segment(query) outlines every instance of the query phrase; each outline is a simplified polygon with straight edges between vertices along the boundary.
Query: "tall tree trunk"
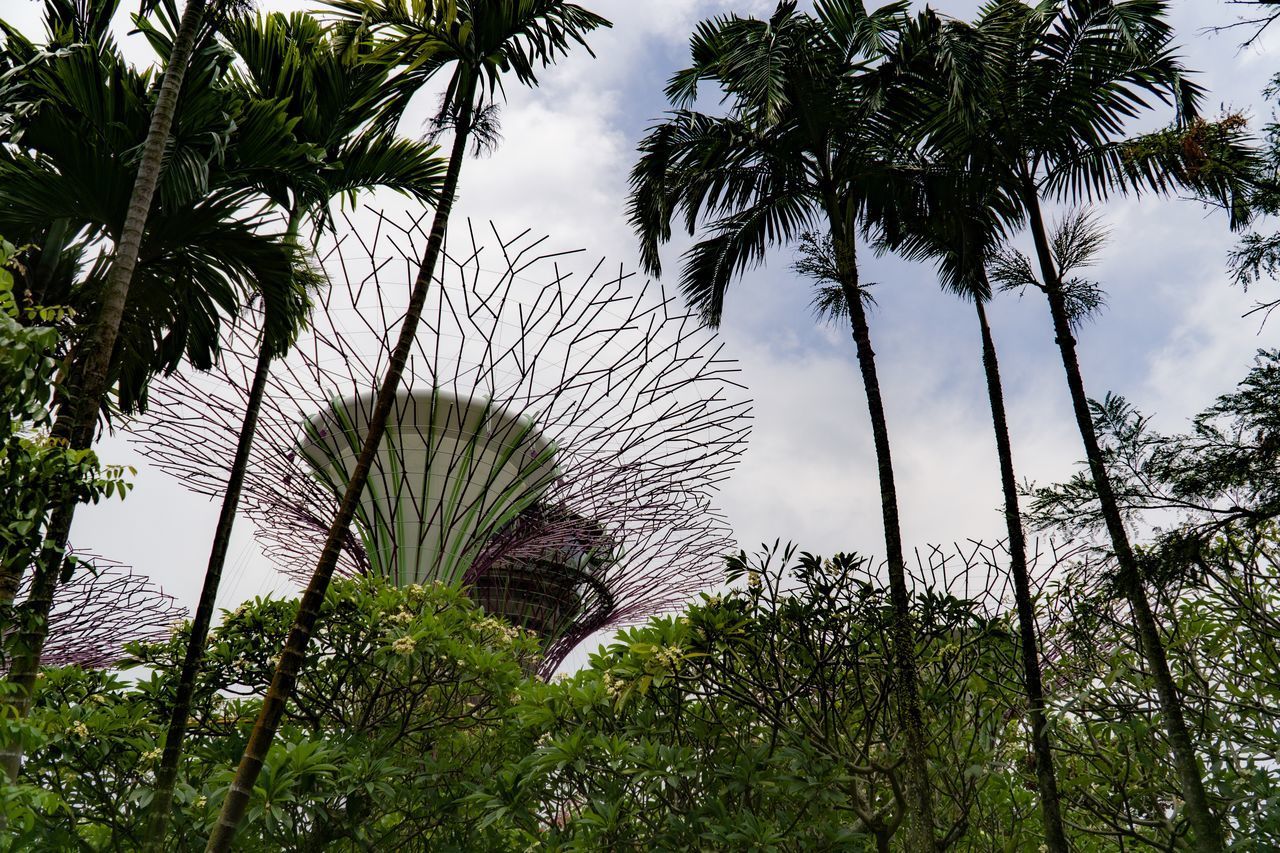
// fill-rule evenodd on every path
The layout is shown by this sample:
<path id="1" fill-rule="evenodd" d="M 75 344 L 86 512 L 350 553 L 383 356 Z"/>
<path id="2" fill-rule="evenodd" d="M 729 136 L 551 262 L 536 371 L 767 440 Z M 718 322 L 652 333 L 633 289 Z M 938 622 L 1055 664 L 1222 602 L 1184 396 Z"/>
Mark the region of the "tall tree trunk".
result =
<path id="1" fill-rule="evenodd" d="M 855 245 L 852 238 L 846 240 L 839 224 L 844 221 L 835 194 L 827 191 L 824 200 L 832 232 L 841 287 L 848 310 L 857 357 L 867 399 L 877 463 L 892 611 L 892 641 L 900 717 L 905 736 L 909 794 L 913 818 L 908 824 L 909 849 L 925 851 L 937 849 L 932 794 L 918 684 L 915 635 L 912 619 L 894 476 L 887 427 L 867 318 L 859 287 Z"/>
<path id="2" fill-rule="evenodd" d="M 165 69 L 142 152 L 122 231 L 97 315 L 87 341 L 78 350 L 79 357 L 69 378 L 68 412 L 60 412 L 54 431 L 55 436 L 68 439 L 75 448 L 87 447 L 91 442 L 102 398 L 108 390 L 107 377 L 127 302 L 131 281 L 138 259 L 145 226 L 162 171 L 164 154 L 174 120 L 183 79 L 195 47 L 195 42 L 208 0 L 188 0 Z"/>
<path id="3" fill-rule="evenodd" d="M 452 148 L 438 206 L 399 336 L 370 415 L 366 436 L 337 513 L 329 529 L 320 559 L 304 594 L 261 709 L 207 845 L 206 851 L 228 851 L 250 800 L 256 782 L 294 686 L 323 601 L 385 429 L 410 354 L 443 241 L 458 182 L 471 124 L 475 79 L 469 76 L 458 94 L 461 103 Z"/>
<path id="4" fill-rule="evenodd" d="M 13 708 L 13 713 L 20 719 L 29 715 L 43 642 L 47 636 L 47 619 L 51 606 L 53 594 L 64 566 L 65 532 L 70 525 L 69 510 L 71 502 L 59 499 L 55 505 L 49 527 L 64 531 L 62 544 L 48 538 L 35 565 L 35 571 L 27 600 L 19 607 L 15 627 L 17 639 L 8 680 L 18 688 L 7 701 Z M 21 767 L 23 748 L 21 739 L 11 736 L 0 742 L 0 765 L 9 781 L 16 781 Z"/>
<path id="5" fill-rule="evenodd" d="M 1014 579 L 1016 608 L 1019 621 L 1022 662 L 1031 728 L 1031 736 L 1047 849 L 1053 853 L 1066 853 L 1069 849 L 1063 821 L 1052 752 L 1045 717 L 1045 702 L 1034 608 L 1027 567 L 1025 538 L 1021 522 L 1011 445 L 996 352 L 982 299 L 976 297 L 974 301 L 981 331 L 983 361 L 999 460 L 1009 547 L 1011 573 Z"/>
<path id="6" fill-rule="evenodd" d="M 1035 185 L 1030 175 L 1023 175 L 1023 194 L 1052 317 L 1056 339 L 1066 374 L 1073 408 L 1100 506 L 1119 569 L 1119 585 L 1129 601 L 1134 618 L 1136 634 L 1156 689 L 1174 762 L 1180 779 L 1187 816 L 1194 831 L 1196 848 L 1207 853 L 1218 853 L 1224 849 L 1220 826 L 1209 805 L 1203 782 L 1202 770 L 1186 724 L 1181 700 L 1170 670 L 1162 637 L 1151 608 L 1106 468 L 1092 419 L 1080 369 L 1062 284 L 1051 251 Z"/>
<path id="7" fill-rule="evenodd" d="M 142 849 L 158 853 L 166 849 L 165 836 L 172 806 L 172 800 L 198 673 L 202 664 L 226 557 L 272 360 L 272 353 L 264 342 L 258 359 L 234 458 L 213 540 L 199 603 L 192 622 L 190 634 L 165 737 L 163 754 L 157 770 L 148 827 Z"/>
<path id="8" fill-rule="evenodd" d="M 898 505 L 887 428 L 867 319 L 856 284 L 843 283 L 845 297 L 848 302 L 853 336 L 867 400 L 877 461 L 886 549 L 886 556 L 893 616 L 892 624 L 895 674 L 900 706 L 900 715 L 906 736 L 907 762 L 914 819 L 909 823 L 910 849 L 931 850 L 936 848 L 932 796 L 915 659 L 916 647 L 898 512 Z"/>
<path id="9" fill-rule="evenodd" d="M 179 92 L 205 10 L 207 0 L 188 0 L 167 62 L 143 148 L 120 239 L 95 322 L 84 345 L 77 348 L 77 357 L 69 378 L 70 391 L 53 427 L 53 437 L 67 441 L 73 449 L 87 449 L 92 443 L 101 402 L 108 389 L 108 375 L 146 223 L 163 166 L 163 156 L 175 116 Z M 19 717 L 26 717 L 47 632 L 47 619 L 62 568 L 64 553 L 76 505 L 68 494 L 54 501 L 46 538 L 48 544 L 38 564 L 29 597 L 24 604 L 19 649 L 8 680 L 17 688 L 11 700 Z M 21 762 L 21 745 L 7 741 L 0 750 L 0 763 L 9 779 L 15 779 Z"/>

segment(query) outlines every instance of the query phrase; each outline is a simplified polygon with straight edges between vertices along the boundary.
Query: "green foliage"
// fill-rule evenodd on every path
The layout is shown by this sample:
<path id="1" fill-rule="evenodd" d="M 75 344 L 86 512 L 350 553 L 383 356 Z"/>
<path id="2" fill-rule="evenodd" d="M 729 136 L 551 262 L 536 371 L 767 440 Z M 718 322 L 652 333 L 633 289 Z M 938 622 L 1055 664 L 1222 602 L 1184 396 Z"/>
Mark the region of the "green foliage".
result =
<path id="1" fill-rule="evenodd" d="M 684 614 L 627 631 L 593 658 L 590 667 L 565 681 L 533 687 L 518 712 L 539 746 L 480 795 L 493 818 L 521 838 L 555 849 L 873 849 L 899 832 L 906 806 L 888 630 L 892 617 L 887 595 L 864 558 L 841 554 L 829 561 L 788 551 L 779 563 L 740 555 L 730 560 L 730 579 L 746 587 L 704 598 Z M 954 840 L 980 827 L 979 810 L 988 788 L 1007 786 L 1005 753 L 1020 754 L 1022 736 L 1006 715 L 1013 699 L 1006 678 L 1013 640 L 1003 620 L 990 621 L 970 603 L 930 592 L 917 599 L 922 704 L 931 709 L 928 741 L 937 792 Z"/>
<path id="2" fill-rule="evenodd" d="M 289 115 L 272 99 L 244 97 L 229 86 L 230 53 L 208 40 L 197 51 L 186 73 L 157 195 L 149 216 L 109 377 L 125 412 L 145 404 L 147 383 L 156 372 L 174 370 L 185 359 L 198 368 L 208 368 L 218 353 L 220 323 L 237 313 L 254 292 L 262 296 L 273 340 L 287 339 L 308 302 L 296 289 L 272 284 L 291 281 L 294 250 L 263 214 L 258 185 L 265 175 L 315 170 L 311 149 L 294 138 Z M 108 25 L 115 2 L 45 0 L 46 42 L 38 45 L 0 20 L 10 70 L 0 80 L 0 121 L 6 143 L 0 147 L 0 231 L 26 245 L 17 285 L 36 304 L 65 304 L 76 311 L 59 344 L 59 356 L 69 352 L 92 325 L 122 229 L 157 89 L 154 73 L 129 65 L 113 39 Z M 153 21 L 138 17 L 135 22 L 163 56 L 169 45 Z"/>
<path id="3" fill-rule="evenodd" d="M 1145 580 L 1163 618 L 1171 666 L 1206 769 L 1206 786 L 1229 831 L 1245 849 L 1268 849 L 1280 843 L 1280 775 L 1270 757 L 1280 732 L 1275 672 L 1280 671 L 1280 625 L 1274 616 L 1280 601 L 1280 568 L 1276 521 L 1280 516 L 1275 434 L 1280 396 L 1280 353 L 1262 350 L 1242 382 L 1195 417 L 1186 434 L 1160 434 L 1127 400 L 1113 396 L 1093 405 L 1094 424 L 1103 442 L 1104 460 L 1130 524 L 1151 534 L 1139 553 Z M 1062 691 L 1063 720 L 1074 721 L 1057 733 L 1071 762 L 1064 796 L 1075 797 L 1094 828 L 1160 844 L 1181 837 L 1180 796 L 1163 752 L 1148 745 L 1160 736 L 1142 658 L 1128 638 L 1128 613 L 1116 604 L 1113 561 L 1106 554 L 1069 572 L 1056 599 L 1071 617 L 1050 641 L 1062 645 L 1055 678 L 1071 689 Z M 1065 482 L 1035 489 L 1030 514 L 1037 523 L 1087 537 L 1101 535 L 1102 522 L 1092 478 L 1082 471 Z M 1122 790 L 1108 794 L 1106 785 L 1116 777 L 1127 780 Z"/>
<path id="4" fill-rule="evenodd" d="M 1211 542 L 1216 534 L 1230 530 L 1245 531 L 1280 517 L 1280 476 L 1276 475 L 1280 452 L 1280 351 L 1260 349 L 1250 370 L 1232 393 L 1224 394 L 1193 418 L 1189 432 L 1165 435 L 1152 429 L 1149 420 L 1123 397 L 1112 395 L 1092 404 L 1092 416 L 1102 444 L 1104 459 L 1122 505 L 1132 519 L 1158 524 L 1158 538 L 1174 551 L 1185 552 L 1197 542 Z M 1071 535 L 1090 534 L 1102 528 L 1095 490 L 1087 474 L 1081 471 L 1063 483 L 1033 489 L 1030 516 L 1040 527 L 1060 529 Z"/>
<path id="5" fill-rule="evenodd" d="M 332 586 L 322 622 L 282 730 L 259 779 L 242 838 L 249 849 L 485 849 L 478 811 L 463 798 L 526 743 L 510 712 L 539 654 L 534 640 L 484 615 L 458 592 L 440 587 L 397 589 L 375 581 L 343 581 Z M 45 670 L 29 724 L 33 731 L 21 787 L 9 790 L 11 815 L 20 813 L 35 838 L 64 840 L 55 846 L 107 850 L 137 846 L 146 815 L 165 722 L 187 637 L 183 625 L 166 644 L 132 646 L 133 664 L 146 664 L 151 674 L 139 681 L 72 668 Z M 297 601 L 258 599 L 233 610 L 213 633 L 193 706 L 189 749 L 176 790 L 169 849 L 201 849 L 274 669 L 273 656 L 291 622 Z"/>
<path id="6" fill-rule="evenodd" d="M 1269 757 L 1280 734 L 1280 680 L 1280 628 L 1272 615 L 1280 599 L 1280 567 L 1273 530 L 1252 540 L 1222 541 L 1204 556 L 1213 571 L 1192 583 L 1172 583 L 1151 590 L 1163 616 L 1169 658 L 1205 771 L 1205 787 L 1235 849 L 1268 850 L 1280 843 L 1280 772 Z M 1106 581 L 1112 566 L 1088 560 L 1067 570 L 1049 601 L 1065 617 L 1046 634 L 1046 646 L 1055 650 L 1048 677 L 1059 686 L 1054 704 L 1054 739 L 1060 751 L 1062 796 L 1075 824 L 1100 841 L 1109 838 L 1174 850 L 1186 845 L 1187 826 L 1178 779 L 1169 757 L 1144 660 L 1132 638 L 1128 613 Z"/>
<path id="7" fill-rule="evenodd" d="M 889 598 L 867 560 L 846 554 L 827 559 L 789 552 L 729 560 L 731 590 L 703 597 L 684 612 L 623 631 L 576 674 L 546 682 L 533 677 L 537 644 L 445 587 L 395 589 L 375 580 L 335 582 L 278 738 L 258 779 L 242 838 L 247 849 L 722 850 L 902 849 L 902 760 L 888 639 Z M 1056 696 L 1049 713 L 1073 850 L 1113 851 L 1118 840 L 1176 850 L 1186 843 L 1186 825 L 1149 683 L 1121 610 L 1095 582 L 1098 567 L 1084 560 L 1046 592 L 1047 681 Z M 63 848 L 116 849 L 137 845 L 187 631 L 181 625 L 169 642 L 132 647 L 133 661 L 150 669 L 141 680 L 71 668 L 45 670 L 31 719 L 4 725 L 22 737 L 29 757 L 19 784 L 2 789 L 16 849 L 36 838 Z M 913 600 L 931 776 L 949 850 L 1035 850 L 1042 838 L 1011 614 L 937 591 L 923 591 Z M 1162 599 L 1171 627 L 1170 655 L 1205 757 L 1210 794 L 1242 849 L 1263 849 L 1280 839 L 1280 775 L 1268 757 L 1280 733 L 1280 622 L 1280 555 L 1272 532 L 1224 545 L 1210 555 L 1228 579 L 1251 560 L 1249 581 Z M 212 826 L 297 602 L 259 598 L 230 612 L 212 636 L 193 705 L 190 745 L 177 786 L 168 849 L 199 849 Z"/>
<path id="8" fill-rule="evenodd" d="M 44 534 L 52 499 L 67 496 L 78 502 L 96 502 L 102 498 L 123 497 L 132 485 L 124 479 L 130 468 L 102 465 L 91 450 L 73 450 L 50 436 L 50 406 L 60 365 L 54 356 L 60 336 L 56 325 L 72 313 L 68 308 L 33 305 L 15 293 L 16 247 L 0 239 L 0 409 L 5 413 L 0 423 L 0 492 L 6 497 L 0 507 L 0 625 L 8 625 L 13 617 L 12 604 L 22 577 L 44 545 Z M 4 632 L 4 657 L 15 638 L 13 632 Z"/>

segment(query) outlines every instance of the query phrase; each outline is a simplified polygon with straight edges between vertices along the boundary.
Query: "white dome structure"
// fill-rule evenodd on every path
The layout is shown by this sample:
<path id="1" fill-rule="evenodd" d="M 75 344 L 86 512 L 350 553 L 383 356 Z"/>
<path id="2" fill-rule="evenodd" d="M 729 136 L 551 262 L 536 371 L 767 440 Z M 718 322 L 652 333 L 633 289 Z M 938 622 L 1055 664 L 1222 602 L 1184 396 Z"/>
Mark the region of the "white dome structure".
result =
<path id="1" fill-rule="evenodd" d="M 556 478 L 555 445 L 542 437 L 531 417 L 499 408 L 489 396 L 465 396 L 438 389 L 400 391 L 356 514 L 356 526 L 373 571 L 398 585 L 436 581 L 451 585 L 461 582 L 485 543 L 543 495 Z M 338 400 L 304 422 L 300 451 L 318 479 L 337 495 L 344 493 L 364 439 L 376 395 L 370 393 Z"/>

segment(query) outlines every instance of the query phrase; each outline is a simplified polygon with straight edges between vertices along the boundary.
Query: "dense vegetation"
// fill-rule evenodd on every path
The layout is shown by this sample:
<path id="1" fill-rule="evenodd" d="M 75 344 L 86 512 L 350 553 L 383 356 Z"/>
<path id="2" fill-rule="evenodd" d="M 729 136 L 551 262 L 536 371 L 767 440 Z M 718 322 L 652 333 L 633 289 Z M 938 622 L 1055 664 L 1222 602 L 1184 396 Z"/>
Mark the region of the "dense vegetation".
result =
<path id="1" fill-rule="evenodd" d="M 1100 285 L 1083 277 L 1103 243 L 1095 216 L 1082 209 L 1053 225 L 1044 208 L 1146 193 L 1191 195 L 1222 210 L 1222 228 L 1252 228 L 1228 262 L 1244 286 L 1275 276 L 1280 242 L 1261 222 L 1280 208 L 1280 131 L 1254 140 L 1242 115 L 1209 116 L 1158 0 L 991 0 L 968 22 L 896 2 L 871 11 L 855 0 L 818 0 L 808 12 L 785 0 L 766 19 L 729 15 L 701 23 L 666 91 L 672 110 L 640 139 L 627 208 L 646 268 L 657 274 L 676 225 L 694 237 L 678 278 L 687 302 L 716 326 L 736 279 L 781 245 L 800 250 L 794 276 L 824 312 L 847 324 L 868 404 L 884 529 L 884 564 L 850 553 L 823 558 L 783 548 L 726 556 L 726 590 L 621 634 L 568 677 L 537 679 L 538 639 L 481 612 L 460 589 L 332 579 L 368 470 L 357 465 L 302 598 L 248 601 L 216 622 L 214 609 L 257 411 L 250 402 L 194 617 L 162 644 L 132 643 L 117 670 L 40 667 L 53 592 L 84 567 L 66 546 L 77 505 L 126 494 L 130 473 L 94 455 L 98 427 L 143 408 L 155 376 L 215 364 L 223 329 L 253 304 L 262 315 L 261 357 L 245 398 L 259 402 L 273 361 L 291 348 L 319 286 L 309 238 L 332 225 L 330 201 L 385 186 L 433 209 L 433 222 L 359 458 L 375 454 L 419 323 L 468 154 L 498 144 L 497 106 L 609 22 L 563 0 L 330 0 L 318 14 L 252 14 L 231 0 L 145 2 L 133 21 L 155 51 L 158 72 L 129 64 L 111 32 L 119 0 L 46 0 L 43 43 L 0 20 L 0 386 L 7 415 L 0 438 L 0 629 L 5 677 L 0 684 L 0 849 L 432 849 L 1266 850 L 1280 848 L 1280 351 L 1262 350 L 1235 390 L 1208 405 L 1184 434 L 1161 434 L 1121 396 L 1089 397 L 1074 333 L 1101 308 Z M 861 261 L 868 250 L 934 263 L 943 289 L 976 308 L 1008 539 L 911 565 L 903 542 L 887 418 Z M 988 302 L 1006 289 L 1043 293 L 1084 451 L 1082 470 L 1066 482 L 1019 492 Z M 397 135 L 406 104 L 429 88 L 444 90 L 432 127 L 447 148 Z M 1028 528 L 1072 542 L 1047 562 L 1029 553 Z M 1166 127 L 1134 136 L 1128 124 L 1155 115 Z M 1269 26 L 1276 3 L 1261 0 L 1252 27 Z M 1012 242 L 1026 231 L 1034 252 L 1023 256 Z"/>

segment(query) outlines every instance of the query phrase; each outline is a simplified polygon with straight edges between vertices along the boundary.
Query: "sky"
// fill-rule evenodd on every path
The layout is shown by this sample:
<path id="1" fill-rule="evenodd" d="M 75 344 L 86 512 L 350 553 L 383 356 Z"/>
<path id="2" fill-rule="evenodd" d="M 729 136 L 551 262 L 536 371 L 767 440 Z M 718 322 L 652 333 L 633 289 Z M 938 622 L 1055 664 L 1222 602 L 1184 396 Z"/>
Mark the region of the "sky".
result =
<path id="1" fill-rule="evenodd" d="M 687 63 L 687 37 L 699 20 L 728 11 L 766 15 L 774 4 L 741 0 L 583 0 L 615 25 L 591 37 L 595 58 L 580 50 L 544 73 L 536 91 L 510 86 L 498 149 L 465 165 L 455 214 L 550 234 L 551 243 L 636 267 L 638 249 L 625 215 L 627 180 L 639 138 L 666 107 L 661 91 L 670 74 Z M 749 550 L 780 538 L 813 552 L 855 551 L 875 555 L 883 552 L 878 486 L 865 400 L 847 328 L 820 324 L 810 311 L 810 289 L 791 272 L 793 250 L 783 247 L 732 287 L 720 332 L 754 400 L 754 425 L 747 452 L 719 498 L 741 546 Z M 1109 295 L 1106 311 L 1078 335 L 1084 377 L 1091 396 L 1122 393 L 1165 430 L 1180 430 L 1192 415 L 1242 377 L 1256 349 L 1275 345 L 1276 327 L 1242 315 L 1275 284 L 1246 293 L 1229 281 L 1225 258 L 1236 241 L 1223 214 L 1187 200 L 1145 197 L 1110 201 L 1096 210 L 1112 236 L 1092 274 Z M 862 276 L 876 284 L 871 326 L 893 450 L 904 537 L 909 546 L 1003 538 L 998 472 L 973 307 L 941 292 L 930 267 L 863 252 Z M 126 500 L 80 509 L 72 537 L 73 545 L 132 565 L 191 608 L 198 595 L 218 507 L 147 464 L 122 436 L 100 443 L 103 460 L 136 465 L 135 489 Z M 1044 484 L 1067 477 L 1082 456 L 1046 306 L 1038 294 L 1003 294 L 988 309 L 1000 355 L 1018 476 Z M 1240 11 L 1223 0 L 1172 0 L 1170 14 L 1185 62 L 1208 91 L 1205 111 L 1242 110 L 1257 131 L 1273 117 L 1262 94 L 1280 54 L 1280 31 L 1247 50 L 1239 50 L 1240 33 L 1212 34 L 1208 28 L 1236 20 Z M 247 522 L 238 524 L 219 604 L 230 607 L 249 597 L 291 589 L 258 552 Z M 32 0 L 0 0 L 0 16 L 38 36 L 38 4 Z M 400 130 L 419 135 L 435 100 L 426 92 L 415 101 Z M 971 0 L 935 0 L 932 7 L 947 16 L 970 17 L 980 4 Z M 681 234 L 664 252 L 664 269 L 673 287 L 686 240 Z M 315 3 L 258 0 L 263 10 L 311 8 Z M 365 199 L 374 206 L 403 209 L 407 203 L 392 194 Z M 151 61 L 136 36 L 126 42 L 135 61 Z M 1162 112 L 1151 119 L 1152 127 L 1171 118 Z"/>

